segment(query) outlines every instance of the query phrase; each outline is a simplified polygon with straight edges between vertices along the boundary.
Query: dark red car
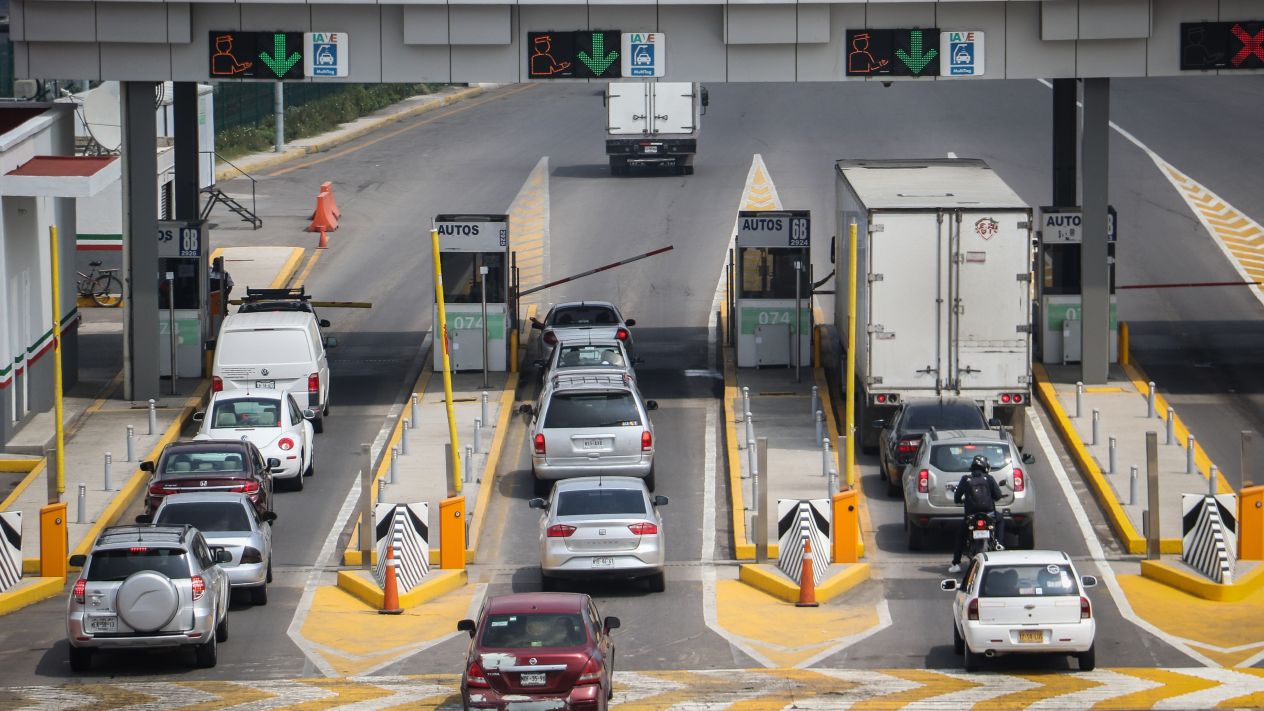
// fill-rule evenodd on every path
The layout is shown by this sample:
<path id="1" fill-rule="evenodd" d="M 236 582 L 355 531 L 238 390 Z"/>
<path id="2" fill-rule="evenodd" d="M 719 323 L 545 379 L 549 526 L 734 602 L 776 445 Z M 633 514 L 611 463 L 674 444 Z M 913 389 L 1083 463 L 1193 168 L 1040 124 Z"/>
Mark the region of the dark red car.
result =
<path id="1" fill-rule="evenodd" d="M 471 640 L 461 684 L 464 706 L 468 709 L 506 709 L 508 700 L 554 702 L 552 708 L 576 710 L 605 710 L 613 692 L 614 644 L 609 632 L 621 626 L 618 617 L 600 617 L 593 601 L 588 595 L 575 593 L 521 593 L 494 597 L 484 602 L 477 621 L 466 619 L 459 622 L 456 629 L 470 633 Z"/>
<path id="2" fill-rule="evenodd" d="M 165 496 L 185 492 L 235 492 L 245 494 L 260 514 L 272 510 L 273 479 L 270 470 L 281 465 L 280 461 L 275 459 L 265 460 L 256 445 L 244 440 L 201 440 L 172 443 L 165 447 L 157 462 L 147 461 L 141 463 L 141 469 L 151 473 L 147 486 L 146 513 L 153 514 Z"/>

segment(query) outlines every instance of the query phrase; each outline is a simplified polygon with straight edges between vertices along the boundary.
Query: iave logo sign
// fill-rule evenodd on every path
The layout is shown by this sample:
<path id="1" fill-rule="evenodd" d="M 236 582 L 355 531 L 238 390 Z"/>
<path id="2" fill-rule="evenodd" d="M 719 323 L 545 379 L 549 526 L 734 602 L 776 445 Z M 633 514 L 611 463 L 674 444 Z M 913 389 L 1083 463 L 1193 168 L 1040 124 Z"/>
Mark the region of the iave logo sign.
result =
<path id="1" fill-rule="evenodd" d="M 947 76 L 982 76 L 984 72 L 984 33 L 980 31 L 947 31 L 941 33 L 940 57 L 941 63 L 940 74 Z"/>
<path id="2" fill-rule="evenodd" d="M 639 77 L 661 77 L 665 75 L 665 34 L 658 32 L 649 33 L 641 32 L 624 32 L 622 36 L 622 76 Z"/>
<path id="3" fill-rule="evenodd" d="M 349 75 L 349 38 L 346 32 L 304 32 L 305 47 L 304 58 L 306 75 L 314 78 L 325 77 L 345 77 Z"/>

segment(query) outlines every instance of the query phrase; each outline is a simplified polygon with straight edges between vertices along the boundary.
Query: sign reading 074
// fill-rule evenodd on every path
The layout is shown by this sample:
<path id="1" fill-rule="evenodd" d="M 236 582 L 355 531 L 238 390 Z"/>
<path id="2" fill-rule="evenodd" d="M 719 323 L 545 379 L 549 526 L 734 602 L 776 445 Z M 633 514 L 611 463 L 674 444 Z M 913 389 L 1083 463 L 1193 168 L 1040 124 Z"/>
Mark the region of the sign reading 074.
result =
<path id="1" fill-rule="evenodd" d="M 304 78 L 304 63 L 303 59 L 304 37 L 303 32 L 260 32 L 231 30 L 210 32 L 209 73 L 211 79 L 268 79 L 279 80 Z"/>
<path id="2" fill-rule="evenodd" d="M 528 32 L 528 77 L 532 79 L 577 78 L 618 78 L 622 76 L 621 47 L 621 31 L 583 30 L 579 31 L 541 32 Z"/>

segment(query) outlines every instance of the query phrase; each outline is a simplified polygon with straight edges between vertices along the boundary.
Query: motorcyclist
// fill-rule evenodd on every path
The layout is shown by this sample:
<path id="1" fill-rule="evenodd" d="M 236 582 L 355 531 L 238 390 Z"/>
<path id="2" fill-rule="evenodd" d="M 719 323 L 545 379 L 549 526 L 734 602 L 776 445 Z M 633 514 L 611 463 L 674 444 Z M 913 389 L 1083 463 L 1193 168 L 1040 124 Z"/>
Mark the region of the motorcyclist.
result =
<path id="1" fill-rule="evenodd" d="M 996 513 L 995 502 L 1001 498 L 1002 493 L 996 481 L 990 473 L 990 463 L 984 455 L 976 455 L 972 460 L 969 473 L 962 476 L 954 491 L 954 503 L 964 504 L 963 529 L 956 538 L 952 562 L 948 570 L 951 574 L 961 572 L 960 560 L 964 551 L 966 536 L 965 525 L 971 515 L 977 513 Z M 1002 516 L 996 516 L 995 536 L 998 550 L 1003 548 L 1004 521 Z"/>

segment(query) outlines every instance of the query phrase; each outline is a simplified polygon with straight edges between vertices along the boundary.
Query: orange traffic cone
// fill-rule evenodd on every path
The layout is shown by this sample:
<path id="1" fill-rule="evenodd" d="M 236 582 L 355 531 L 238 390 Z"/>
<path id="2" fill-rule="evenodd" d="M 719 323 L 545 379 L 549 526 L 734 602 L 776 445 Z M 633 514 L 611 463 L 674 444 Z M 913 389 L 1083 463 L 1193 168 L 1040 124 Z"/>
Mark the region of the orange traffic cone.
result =
<path id="1" fill-rule="evenodd" d="M 398 585 L 394 554 L 394 545 L 388 543 L 385 573 L 384 596 L 383 610 L 377 611 L 381 614 L 397 615 L 403 612 L 399 605 L 398 592 Z"/>
<path id="2" fill-rule="evenodd" d="M 335 218 L 340 220 L 342 215 L 340 208 L 338 206 L 335 198 L 331 181 L 327 181 L 320 186 L 327 193 L 329 206 L 332 213 Z"/>
<path id="3" fill-rule="evenodd" d="M 338 227 L 338 220 L 333 211 L 331 193 L 322 190 L 317 197 L 316 207 L 309 225 L 305 230 L 309 232 L 328 231 L 336 231 Z"/>
<path id="4" fill-rule="evenodd" d="M 813 569 L 813 560 L 811 556 L 811 550 L 810 539 L 805 539 L 803 560 L 801 572 L 799 598 L 796 607 L 819 607 L 815 597 L 815 587 Z"/>
<path id="5" fill-rule="evenodd" d="M 316 249 L 321 250 L 328 248 L 328 236 L 326 231 L 323 227 L 320 230 L 320 238 Z"/>

